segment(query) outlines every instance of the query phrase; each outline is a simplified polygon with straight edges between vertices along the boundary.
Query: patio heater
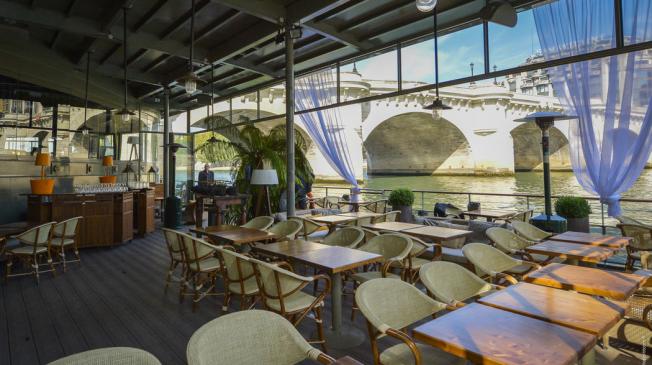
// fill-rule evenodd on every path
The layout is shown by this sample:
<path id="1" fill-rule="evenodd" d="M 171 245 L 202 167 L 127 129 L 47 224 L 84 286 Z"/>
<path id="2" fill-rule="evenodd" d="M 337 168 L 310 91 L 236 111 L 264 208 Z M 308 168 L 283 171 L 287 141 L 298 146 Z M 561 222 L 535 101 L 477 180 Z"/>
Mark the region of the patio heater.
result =
<path id="1" fill-rule="evenodd" d="M 179 143 L 170 143 L 168 146 L 170 153 L 169 171 L 165 172 L 169 175 L 169 191 L 168 196 L 165 201 L 164 227 L 173 229 L 181 226 L 181 200 L 175 194 L 175 182 L 176 154 L 180 148 L 187 148 Z"/>
<path id="2" fill-rule="evenodd" d="M 567 231 L 567 222 L 565 218 L 552 213 L 550 169 L 549 129 L 554 125 L 554 121 L 559 120 L 564 120 L 575 119 L 578 117 L 571 115 L 567 115 L 556 112 L 538 112 L 527 115 L 523 118 L 515 120 L 515 122 L 527 122 L 534 121 L 541 130 L 542 134 L 541 144 L 542 148 L 544 181 L 544 191 L 545 213 L 531 218 L 530 223 L 546 231 L 558 233 Z"/>

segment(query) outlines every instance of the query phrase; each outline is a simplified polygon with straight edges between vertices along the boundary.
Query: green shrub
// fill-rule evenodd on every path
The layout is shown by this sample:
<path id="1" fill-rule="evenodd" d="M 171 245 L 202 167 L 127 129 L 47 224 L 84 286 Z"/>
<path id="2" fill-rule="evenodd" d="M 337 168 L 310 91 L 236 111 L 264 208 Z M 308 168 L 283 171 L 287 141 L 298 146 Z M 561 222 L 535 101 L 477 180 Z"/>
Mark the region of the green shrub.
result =
<path id="1" fill-rule="evenodd" d="M 589 216 L 591 212 L 591 208 L 588 202 L 585 198 L 568 196 L 557 198 L 555 205 L 555 210 L 558 215 L 568 219 L 571 218 L 585 218 Z"/>
<path id="2" fill-rule="evenodd" d="M 400 188 L 392 191 L 389 196 L 388 200 L 390 204 L 394 207 L 405 206 L 411 206 L 415 200 L 415 196 L 413 192 L 409 189 L 404 188 Z"/>

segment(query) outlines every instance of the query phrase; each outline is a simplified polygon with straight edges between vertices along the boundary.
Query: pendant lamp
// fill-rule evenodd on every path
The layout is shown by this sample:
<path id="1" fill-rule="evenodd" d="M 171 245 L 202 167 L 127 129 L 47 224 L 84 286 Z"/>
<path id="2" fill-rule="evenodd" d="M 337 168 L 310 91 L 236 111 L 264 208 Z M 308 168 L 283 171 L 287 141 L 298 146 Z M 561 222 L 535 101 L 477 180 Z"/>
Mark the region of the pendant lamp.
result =
<path id="1" fill-rule="evenodd" d="M 184 86 L 186 93 L 190 94 L 194 93 L 197 89 L 197 84 L 202 81 L 194 72 L 193 68 L 194 46 L 194 30 L 195 8 L 195 0 L 191 0 L 191 16 L 190 31 L 191 35 L 190 46 L 190 53 L 188 63 L 189 72 L 178 81 Z"/>
<path id="2" fill-rule="evenodd" d="M 136 114 L 128 110 L 127 105 L 127 97 L 128 93 L 127 84 L 128 81 L 127 76 L 127 40 L 128 36 L 127 29 L 127 7 L 123 7 L 123 57 L 124 89 L 124 105 L 122 109 L 115 114 L 120 115 L 121 120 L 126 123 L 130 121 L 131 117 Z"/>
<path id="3" fill-rule="evenodd" d="M 84 113 L 84 117 L 82 125 L 78 130 L 81 131 L 82 135 L 87 136 L 92 128 L 88 127 L 86 123 L 87 119 L 88 99 L 89 78 L 90 60 L 90 50 L 87 54 L 87 60 L 85 74 L 85 96 Z M 90 138 L 89 140 L 88 152 L 90 153 Z"/>

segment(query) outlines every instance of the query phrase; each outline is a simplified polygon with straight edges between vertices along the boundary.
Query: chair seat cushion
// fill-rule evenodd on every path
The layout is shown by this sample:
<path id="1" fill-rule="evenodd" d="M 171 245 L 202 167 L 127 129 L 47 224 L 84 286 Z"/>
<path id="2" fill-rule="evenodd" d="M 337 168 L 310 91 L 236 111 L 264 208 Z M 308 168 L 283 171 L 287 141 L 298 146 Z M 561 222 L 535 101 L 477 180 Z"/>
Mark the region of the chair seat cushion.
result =
<path id="1" fill-rule="evenodd" d="M 192 271 L 197 272 L 197 271 L 202 272 L 211 272 L 217 270 L 219 270 L 221 266 L 220 262 L 217 258 L 211 257 L 205 259 L 200 261 L 199 266 L 199 270 L 197 270 L 197 266 L 195 262 L 189 265 L 189 269 Z"/>
<path id="2" fill-rule="evenodd" d="M 8 253 L 12 254 L 21 255 L 28 255 L 33 253 L 34 251 L 34 247 L 32 246 L 19 246 L 21 247 L 16 247 L 8 250 Z M 36 252 L 37 254 L 47 252 L 47 247 L 40 246 L 36 248 Z"/>
<path id="3" fill-rule="evenodd" d="M 416 345 L 421 354 L 422 364 L 435 365 L 460 365 L 465 364 L 465 360 L 457 357 L 432 346 L 425 345 L 416 343 Z M 406 344 L 398 344 L 384 350 L 380 355 L 380 360 L 383 365 L 410 365 L 415 364 L 414 356 Z"/>
<path id="4" fill-rule="evenodd" d="M 521 264 L 513 267 L 508 270 L 505 271 L 510 274 L 523 275 L 529 272 L 532 268 L 533 267 L 527 264 Z"/>
<path id="5" fill-rule="evenodd" d="M 74 244 L 74 240 L 69 238 L 60 238 L 56 237 L 51 239 L 51 244 L 54 246 L 68 246 Z"/>
<path id="6" fill-rule="evenodd" d="M 244 292 L 245 293 L 241 292 L 241 287 L 239 282 L 233 282 L 229 283 L 229 291 L 233 293 L 249 295 L 255 294 L 259 291 L 256 279 L 254 276 L 244 281 Z"/>
<path id="7" fill-rule="evenodd" d="M 316 297 L 313 296 L 301 291 L 299 291 L 283 299 L 285 310 L 287 312 L 292 312 L 304 310 L 307 308 L 315 301 Z M 267 299 L 266 303 L 269 307 L 275 311 L 280 312 L 281 310 L 280 301 L 277 299 Z"/>
<path id="8" fill-rule="evenodd" d="M 370 271 L 368 272 L 364 272 L 356 273 L 351 276 L 353 280 L 357 281 L 357 282 L 361 283 L 372 280 L 373 279 L 382 278 L 382 273 L 379 271 Z M 388 272 L 386 275 L 387 278 L 392 278 L 401 279 L 398 275 Z"/>

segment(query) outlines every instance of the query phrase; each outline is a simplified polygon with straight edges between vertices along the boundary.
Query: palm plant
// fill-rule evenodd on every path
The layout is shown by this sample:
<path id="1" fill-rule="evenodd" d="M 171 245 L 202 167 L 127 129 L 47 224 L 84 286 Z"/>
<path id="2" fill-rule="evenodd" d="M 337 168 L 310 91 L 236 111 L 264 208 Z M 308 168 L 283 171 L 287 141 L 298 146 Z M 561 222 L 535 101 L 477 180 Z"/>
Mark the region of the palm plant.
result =
<path id="1" fill-rule="evenodd" d="M 254 195 L 258 192 L 252 191 L 249 180 L 253 169 L 271 168 L 276 170 L 279 178 L 279 185 L 272 187 L 270 191 L 273 209 L 277 210 L 280 195 L 287 185 L 286 173 L 287 169 L 286 131 L 284 125 L 273 127 L 267 135 L 246 119 L 236 127 L 227 119 L 218 115 L 213 115 L 205 118 L 205 123 L 213 133 L 218 132 L 223 138 L 219 138 L 214 134 L 207 140 L 196 148 L 195 152 L 199 158 L 212 163 L 226 160 L 231 161 L 234 173 L 234 180 L 240 192 Z M 313 183 L 314 177 L 310 164 L 306 156 L 307 143 L 303 136 L 295 131 L 295 171 L 297 183 Z"/>

